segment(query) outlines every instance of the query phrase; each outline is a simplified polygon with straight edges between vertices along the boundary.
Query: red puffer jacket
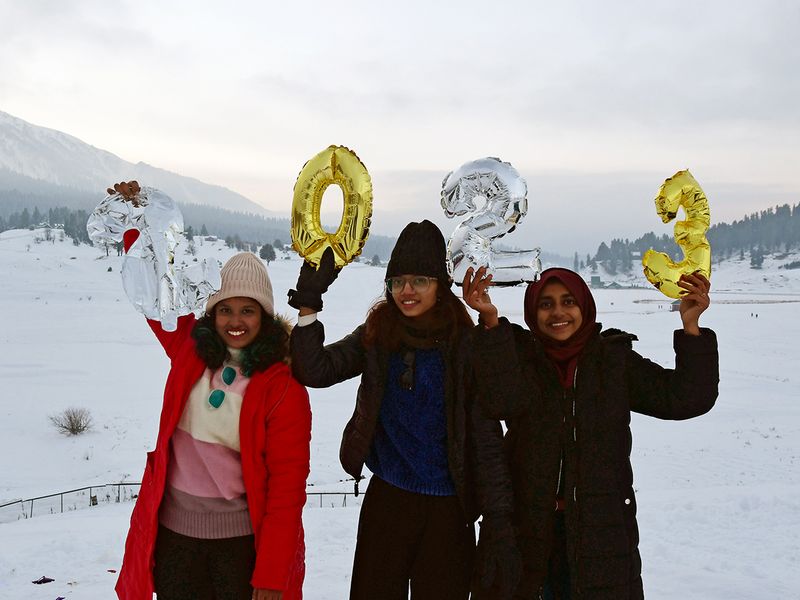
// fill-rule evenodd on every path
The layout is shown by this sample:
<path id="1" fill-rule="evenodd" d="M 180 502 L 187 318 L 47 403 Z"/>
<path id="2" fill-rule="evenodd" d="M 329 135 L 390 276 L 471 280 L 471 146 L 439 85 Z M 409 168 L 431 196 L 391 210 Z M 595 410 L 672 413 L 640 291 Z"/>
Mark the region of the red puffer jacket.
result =
<path id="1" fill-rule="evenodd" d="M 302 513 L 306 498 L 305 489 L 310 457 L 311 414 L 307 391 L 292 377 L 289 367 L 279 362 L 267 370 L 252 375 L 242 402 L 239 425 L 242 471 L 256 546 L 256 564 L 251 580 L 253 588 L 283 590 L 283 600 L 298 600 L 302 598 L 302 586 L 305 570 Z M 191 335 L 196 319 L 191 315 L 180 318 L 175 332 L 164 332 L 157 321 L 148 321 L 171 361 L 171 369 L 166 383 L 159 430 L 155 450 L 148 454 L 140 492 L 132 514 L 122 567 L 116 587 L 119 600 L 152 600 L 154 551 L 158 527 L 158 513 L 165 487 L 169 454 L 169 441 L 180 419 L 190 392 L 206 367 L 195 351 L 195 343 Z"/>

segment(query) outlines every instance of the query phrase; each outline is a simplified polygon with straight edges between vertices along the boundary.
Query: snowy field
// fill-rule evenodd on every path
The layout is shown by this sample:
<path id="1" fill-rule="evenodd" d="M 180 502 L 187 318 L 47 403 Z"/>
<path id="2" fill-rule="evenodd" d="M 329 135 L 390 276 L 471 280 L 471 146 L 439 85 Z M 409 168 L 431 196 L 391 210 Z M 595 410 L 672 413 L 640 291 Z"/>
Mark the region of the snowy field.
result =
<path id="1" fill-rule="evenodd" d="M 712 305 L 700 323 L 716 330 L 720 341 L 721 383 L 717 406 L 706 416 L 687 422 L 664 422 L 634 415 L 634 465 L 646 593 L 648 600 L 800 599 L 800 350 L 800 271 L 777 270 L 768 258 L 762 271 L 751 270 L 749 264 L 727 261 L 712 274 Z M 120 259 L 68 241 L 35 243 L 36 231 L 10 231 L 0 234 L 0 271 L 2 275 L 0 344 L 0 504 L 91 485 L 140 479 L 146 453 L 155 440 L 167 360 L 140 316 L 127 304 L 119 278 Z M 132 502 L 104 503 L 88 509 L 88 497 L 74 497 L 67 501 L 63 515 L 34 507 L 34 518 L 23 518 L 20 505 L 0 510 L 0 600 L 112 599 Z M 306 599 L 337 600 L 347 597 L 358 510 L 353 498 L 327 497 L 321 508 L 317 497 L 310 497 L 304 516 L 307 542 Z M 672 366 L 671 331 L 681 325 L 678 314 L 669 312 L 669 301 L 653 289 L 595 291 L 600 319 L 606 327 L 618 327 L 639 335 L 637 351 L 663 364 Z M 338 462 L 340 434 L 354 407 L 355 380 L 330 389 L 311 391 L 313 415 L 312 466 L 309 491 L 352 491 Z M 331 342 L 361 323 L 370 304 L 381 292 L 384 269 L 355 263 L 347 266 L 326 296 L 322 319 Z M 95 424 L 92 431 L 76 438 L 59 435 L 47 418 L 73 405 L 90 409 Z M 269 264 L 278 310 L 292 317 L 284 292 L 295 284 L 300 261 L 294 257 Z M 494 290 L 494 299 L 511 321 L 522 322 L 522 288 Z M 215 243 L 198 244 L 199 254 L 226 259 L 234 252 Z M 42 574 L 55 579 L 52 584 L 32 585 Z"/>

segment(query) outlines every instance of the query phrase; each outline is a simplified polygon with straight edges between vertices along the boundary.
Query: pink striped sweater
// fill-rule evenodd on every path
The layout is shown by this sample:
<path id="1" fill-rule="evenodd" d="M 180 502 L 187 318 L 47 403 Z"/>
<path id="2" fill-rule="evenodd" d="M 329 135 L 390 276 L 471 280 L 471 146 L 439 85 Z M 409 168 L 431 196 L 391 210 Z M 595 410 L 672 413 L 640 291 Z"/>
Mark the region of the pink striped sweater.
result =
<path id="1" fill-rule="evenodd" d="M 231 357 L 217 370 L 206 369 L 191 391 L 180 421 L 170 441 L 170 456 L 167 474 L 167 484 L 159 514 L 159 522 L 167 528 L 180 534 L 196 538 L 217 539 L 253 534 L 248 512 L 240 458 L 239 418 L 242 401 L 249 379 L 242 374 L 238 362 L 240 351 L 229 349 Z"/>

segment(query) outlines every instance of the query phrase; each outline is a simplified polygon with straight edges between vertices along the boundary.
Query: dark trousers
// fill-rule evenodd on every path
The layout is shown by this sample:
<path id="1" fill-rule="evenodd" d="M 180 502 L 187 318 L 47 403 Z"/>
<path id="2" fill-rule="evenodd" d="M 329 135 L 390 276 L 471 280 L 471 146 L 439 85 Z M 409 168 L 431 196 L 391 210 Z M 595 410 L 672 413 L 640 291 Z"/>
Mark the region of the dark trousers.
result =
<path id="1" fill-rule="evenodd" d="M 252 592 L 250 582 L 255 564 L 254 535 L 220 539 L 199 539 L 185 536 L 160 526 L 156 543 L 154 577 L 155 589 L 158 600 L 251 600 Z"/>
<path id="2" fill-rule="evenodd" d="M 548 566 L 548 577 L 543 590 L 543 600 L 570 600 L 571 595 L 570 586 L 569 566 L 567 556 L 565 517 L 563 511 L 556 514 L 554 544 Z"/>
<path id="3" fill-rule="evenodd" d="M 407 600 L 410 586 L 412 600 L 466 600 L 469 595 L 469 587 L 475 543 L 474 526 L 466 521 L 458 498 L 454 496 L 442 497 L 425 495 L 404 491 L 373 476 L 367 489 L 360 513 L 350 596 L 350 600 Z"/>

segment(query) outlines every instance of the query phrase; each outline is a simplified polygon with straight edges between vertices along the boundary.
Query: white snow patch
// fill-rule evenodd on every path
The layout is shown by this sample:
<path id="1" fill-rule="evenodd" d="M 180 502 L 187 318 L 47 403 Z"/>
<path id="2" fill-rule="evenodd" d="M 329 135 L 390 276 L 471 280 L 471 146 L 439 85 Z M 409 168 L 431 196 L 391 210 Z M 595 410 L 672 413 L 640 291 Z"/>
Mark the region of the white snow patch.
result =
<path id="1" fill-rule="evenodd" d="M 717 406 L 706 416 L 683 422 L 666 422 L 635 415 L 633 455 L 646 594 L 650 600 L 723 600 L 797 597 L 800 587 L 800 379 L 797 372 L 800 329 L 800 271 L 779 270 L 768 258 L 760 271 L 733 260 L 714 266 L 712 304 L 701 323 L 716 330 L 720 343 L 722 378 Z M 103 256 L 95 249 L 62 241 L 35 243 L 36 231 L 10 231 L 0 234 L 1 311 L 0 379 L 4 384 L 0 414 L 0 503 L 89 485 L 138 480 L 156 434 L 168 361 L 140 316 L 128 305 L 119 278 L 120 258 Z M 119 567 L 132 503 L 102 503 L 98 506 L 54 515 L 35 511 L 34 518 L 12 520 L 21 514 L 19 506 L 0 510 L 0 600 L 71 598 L 109 600 Z M 347 596 L 358 514 L 354 499 L 326 498 L 323 508 L 313 496 L 304 514 L 307 549 L 306 598 L 338 600 Z M 595 291 L 599 318 L 606 327 L 617 327 L 638 334 L 637 351 L 661 364 L 672 366 L 671 331 L 681 325 L 678 314 L 669 312 L 669 301 L 653 289 Z M 337 458 L 342 429 L 352 412 L 357 381 L 352 380 L 328 390 L 311 390 L 313 421 L 311 491 L 352 491 Z M 384 269 L 356 263 L 347 266 L 326 296 L 322 317 L 329 342 L 340 338 L 361 323 L 371 303 L 382 294 Z M 96 424 L 92 432 L 72 439 L 58 434 L 47 419 L 70 405 L 89 408 Z M 294 317 L 286 302 L 285 291 L 294 286 L 301 261 L 294 257 L 269 264 L 278 311 Z M 522 323 L 522 288 L 494 289 L 492 296 L 510 320 Z M 225 260 L 235 252 L 219 244 L 196 241 L 199 254 Z M 41 586 L 30 583 L 44 574 L 57 580 Z"/>

